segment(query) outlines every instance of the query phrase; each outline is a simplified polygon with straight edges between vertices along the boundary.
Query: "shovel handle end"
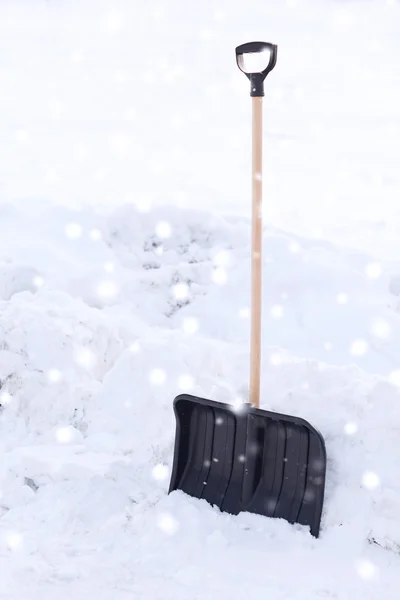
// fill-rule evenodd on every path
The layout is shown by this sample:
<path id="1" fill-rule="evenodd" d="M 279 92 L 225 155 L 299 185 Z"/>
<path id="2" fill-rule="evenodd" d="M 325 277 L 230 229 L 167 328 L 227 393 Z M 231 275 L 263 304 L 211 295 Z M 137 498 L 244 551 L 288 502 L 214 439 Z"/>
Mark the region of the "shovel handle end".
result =
<path id="1" fill-rule="evenodd" d="M 259 97 L 264 96 L 264 86 L 263 84 L 266 77 L 272 70 L 275 67 L 277 59 L 277 53 L 278 45 L 267 42 L 255 41 L 240 45 L 235 48 L 236 60 L 239 69 L 247 76 L 250 81 L 251 86 L 250 91 L 250 96 L 255 97 Z M 269 58 L 268 63 L 264 69 L 254 72 L 250 72 L 245 68 L 244 55 L 249 54 L 261 53 L 264 52 L 269 53 Z"/>

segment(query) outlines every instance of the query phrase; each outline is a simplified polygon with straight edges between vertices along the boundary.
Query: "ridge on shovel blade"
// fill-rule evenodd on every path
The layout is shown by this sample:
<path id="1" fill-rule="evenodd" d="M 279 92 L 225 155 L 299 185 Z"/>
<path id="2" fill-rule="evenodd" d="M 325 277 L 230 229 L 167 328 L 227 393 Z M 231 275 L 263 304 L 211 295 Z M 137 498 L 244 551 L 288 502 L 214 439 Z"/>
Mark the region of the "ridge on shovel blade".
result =
<path id="1" fill-rule="evenodd" d="M 300 418 L 271 412 L 255 408 L 249 404 L 243 404 L 238 411 L 230 405 L 181 393 L 174 401 L 176 424 L 174 455 L 169 491 L 180 490 L 195 498 L 204 499 L 224 512 L 236 515 L 243 511 L 286 520 L 291 523 L 298 523 L 309 527 L 312 535 L 318 538 L 324 497 L 326 470 L 326 453 L 324 440 L 321 434 L 306 421 Z"/>

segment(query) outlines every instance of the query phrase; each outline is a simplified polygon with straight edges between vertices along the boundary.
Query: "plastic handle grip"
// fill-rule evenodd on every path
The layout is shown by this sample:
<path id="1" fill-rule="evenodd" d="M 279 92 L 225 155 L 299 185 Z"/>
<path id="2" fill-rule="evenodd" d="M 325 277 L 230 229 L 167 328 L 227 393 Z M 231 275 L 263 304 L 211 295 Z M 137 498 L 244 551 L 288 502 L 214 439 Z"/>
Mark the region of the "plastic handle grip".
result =
<path id="1" fill-rule="evenodd" d="M 242 72 L 247 76 L 251 83 L 251 87 L 250 96 L 264 96 L 264 88 L 263 84 L 264 80 L 268 74 L 275 67 L 277 59 L 277 50 L 278 48 L 276 44 L 265 42 L 255 41 L 240 45 L 235 49 L 237 65 Z M 244 68 L 244 61 L 243 56 L 246 54 L 263 52 L 264 51 L 269 51 L 269 61 L 266 67 L 261 71 L 251 73 L 246 71 Z"/>

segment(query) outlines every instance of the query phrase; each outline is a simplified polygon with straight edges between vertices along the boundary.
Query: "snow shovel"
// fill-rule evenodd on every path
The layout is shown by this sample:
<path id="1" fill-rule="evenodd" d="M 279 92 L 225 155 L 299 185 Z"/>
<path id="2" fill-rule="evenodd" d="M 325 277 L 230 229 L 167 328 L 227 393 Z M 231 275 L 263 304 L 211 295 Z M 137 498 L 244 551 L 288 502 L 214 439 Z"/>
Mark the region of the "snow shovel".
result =
<path id="1" fill-rule="evenodd" d="M 281 519 L 309 527 L 312 535 L 318 538 L 325 490 L 326 456 L 324 439 L 318 431 L 303 419 L 260 409 L 261 346 L 262 189 L 262 98 L 264 94 L 263 83 L 266 76 L 275 67 L 277 56 L 277 45 L 263 42 L 250 42 L 236 48 L 236 58 L 238 66 L 250 80 L 250 94 L 253 106 L 252 127 L 252 238 L 250 384 L 249 402 L 243 403 L 238 411 L 236 406 L 182 393 L 173 400 L 176 423 L 174 454 L 169 491 L 180 490 L 193 497 L 205 500 L 222 511 L 235 515 L 243 511 Z M 266 68 L 245 68 L 249 60 L 264 57 Z"/>

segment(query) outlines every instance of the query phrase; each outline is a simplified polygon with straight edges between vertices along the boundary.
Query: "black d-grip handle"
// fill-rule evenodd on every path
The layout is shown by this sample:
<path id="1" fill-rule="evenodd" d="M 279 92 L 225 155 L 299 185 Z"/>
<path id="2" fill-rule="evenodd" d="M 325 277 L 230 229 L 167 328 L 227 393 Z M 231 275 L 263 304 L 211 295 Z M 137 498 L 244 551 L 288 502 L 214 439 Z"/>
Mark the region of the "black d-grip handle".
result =
<path id="1" fill-rule="evenodd" d="M 248 42 L 235 48 L 237 64 L 240 70 L 247 76 L 250 81 L 251 87 L 250 92 L 250 96 L 255 97 L 259 97 L 264 96 L 264 87 L 263 82 L 270 71 L 275 67 L 277 59 L 277 45 L 265 42 Z M 262 71 L 254 72 L 249 72 L 244 69 L 244 55 L 252 53 L 260 53 L 265 51 L 269 51 L 269 61 L 266 67 Z"/>

